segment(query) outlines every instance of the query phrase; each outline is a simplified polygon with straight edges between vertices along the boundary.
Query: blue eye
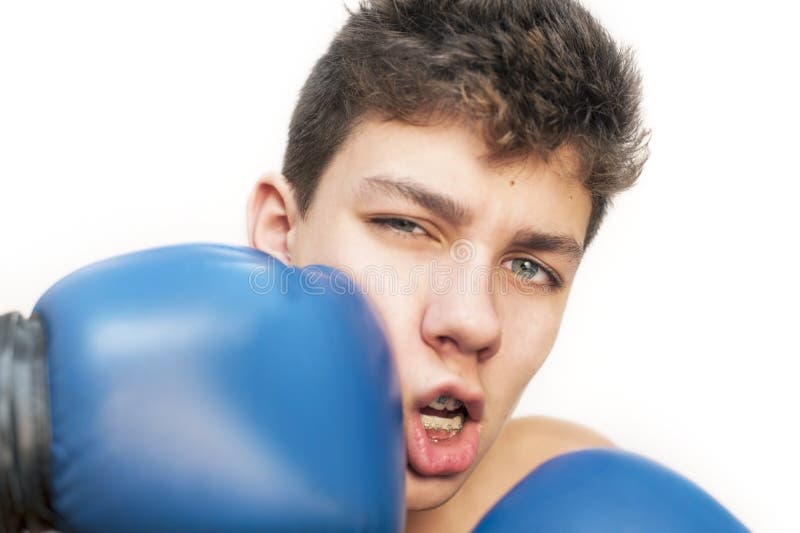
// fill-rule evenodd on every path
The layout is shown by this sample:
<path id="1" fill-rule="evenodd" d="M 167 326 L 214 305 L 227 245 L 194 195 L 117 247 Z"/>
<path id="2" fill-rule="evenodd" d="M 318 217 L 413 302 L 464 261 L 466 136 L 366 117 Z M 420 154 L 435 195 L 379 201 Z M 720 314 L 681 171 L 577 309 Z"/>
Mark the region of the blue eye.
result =
<path id="1" fill-rule="evenodd" d="M 409 233 L 413 233 L 418 226 L 414 223 L 408 220 L 399 218 L 397 219 L 388 219 L 386 222 L 389 226 L 400 231 Z"/>
<path id="2" fill-rule="evenodd" d="M 531 259 L 522 257 L 512 259 L 505 262 L 504 265 L 512 271 L 516 278 L 520 280 L 530 287 L 535 287 L 543 290 L 547 288 L 547 292 L 559 289 L 561 286 L 560 278 L 545 266 Z"/>
<path id="3" fill-rule="evenodd" d="M 511 270 L 521 278 L 529 280 L 535 278 L 536 274 L 541 270 L 540 266 L 531 260 L 520 258 L 511 260 Z"/>
<path id="4" fill-rule="evenodd" d="M 407 219 L 398 217 L 383 217 L 371 219 L 370 222 L 380 227 L 387 228 L 402 234 L 412 236 L 423 236 L 428 233 L 419 225 Z"/>

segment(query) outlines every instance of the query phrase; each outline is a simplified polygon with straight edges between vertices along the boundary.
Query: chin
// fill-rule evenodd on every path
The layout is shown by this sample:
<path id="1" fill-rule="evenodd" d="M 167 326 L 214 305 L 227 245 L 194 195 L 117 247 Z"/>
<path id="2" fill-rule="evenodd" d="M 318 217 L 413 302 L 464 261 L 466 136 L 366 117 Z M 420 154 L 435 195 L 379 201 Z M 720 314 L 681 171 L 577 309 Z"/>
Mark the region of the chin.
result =
<path id="1" fill-rule="evenodd" d="M 444 504 L 456 494 L 468 477 L 468 472 L 449 476 L 423 476 L 415 472 L 407 465 L 406 470 L 406 507 L 408 511 L 421 511 L 435 508 Z"/>

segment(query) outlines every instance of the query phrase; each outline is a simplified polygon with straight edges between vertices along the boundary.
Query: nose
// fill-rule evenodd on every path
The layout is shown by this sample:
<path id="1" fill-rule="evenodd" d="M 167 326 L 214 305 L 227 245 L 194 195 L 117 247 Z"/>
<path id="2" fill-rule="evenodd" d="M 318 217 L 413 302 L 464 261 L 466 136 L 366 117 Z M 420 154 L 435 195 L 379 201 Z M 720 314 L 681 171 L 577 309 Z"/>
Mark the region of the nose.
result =
<path id="1" fill-rule="evenodd" d="M 497 312 L 493 294 L 491 294 L 489 281 L 486 276 L 470 276 L 469 272 L 475 272 L 480 269 L 474 265 L 468 269 L 463 265 L 459 265 L 448 283 L 437 289 L 432 287 L 430 291 L 421 326 L 423 340 L 441 355 L 449 351 L 476 356 L 480 362 L 493 356 L 499 349 L 501 338 L 501 322 Z"/>

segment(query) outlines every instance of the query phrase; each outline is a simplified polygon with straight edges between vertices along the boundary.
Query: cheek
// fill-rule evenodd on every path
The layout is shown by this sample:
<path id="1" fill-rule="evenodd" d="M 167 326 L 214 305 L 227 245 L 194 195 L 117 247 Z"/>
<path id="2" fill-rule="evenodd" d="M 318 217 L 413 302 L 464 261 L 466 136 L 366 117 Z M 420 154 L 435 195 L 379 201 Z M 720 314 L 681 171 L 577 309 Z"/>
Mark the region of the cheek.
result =
<path id="1" fill-rule="evenodd" d="M 406 294 L 383 290 L 385 291 L 372 291 L 367 293 L 374 307 L 382 319 L 394 356 L 401 382 L 404 387 L 409 383 L 419 362 L 416 357 L 420 352 L 419 342 L 420 338 L 421 305 L 417 293 Z"/>
<path id="2" fill-rule="evenodd" d="M 323 204 L 314 209 L 308 219 L 298 224 L 296 230 L 295 243 L 292 253 L 293 263 L 298 266 L 303 266 L 316 263 L 334 266 L 353 274 L 363 269 L 372 262 L 374 263 L 373 254 L 363 236 L 363 229 L 347 218 L 343 210 L 328 212 Z"/>
<path id="3" fill-rule="evenodd" d="M 525 387 L 543 364 L 552 348 L 559 330 L 564 307 L 554 300 L 534 308 L 530 305 L 527 313 L 513 312 L 506 308 L 504 314 L 504 331 L 500 352 L 486 362 L 484 377 L 484 384 L 490 386 L 493 403 L 500 409 L 509 409 L 515 404 Z"/>

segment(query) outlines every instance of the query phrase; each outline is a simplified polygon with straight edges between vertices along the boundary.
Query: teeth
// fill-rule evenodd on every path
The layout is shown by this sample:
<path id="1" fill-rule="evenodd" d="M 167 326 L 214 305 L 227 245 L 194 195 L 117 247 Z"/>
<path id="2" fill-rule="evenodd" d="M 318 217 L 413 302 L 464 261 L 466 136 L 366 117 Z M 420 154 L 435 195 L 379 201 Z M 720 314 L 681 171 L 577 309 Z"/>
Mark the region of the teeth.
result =
<path id="1" fill-rule="evenodd" d="M 451 397 L 447 400 L 446 407 L 447 410 L 452 411 L 456 410 L 462 407 L 462 405 L 463 405 L 461 401 Z"/>
<path id="2" fill-rule="evenodd" d="M 441 395 L 433 401 L 428 404 L 428 407 L 439 410 L 444 410 L 448 401 L 448 397 L 444 395 Z"/>
<path id="3" fill-rule="evenodd" d="M 463 404 L 460 400 L 446 395 L 441 395 L 427 405 L 427 406 L 437 410 L 443 410 L 454 411 L 461 408 Z"/>
<path id="4" fill-rule="evenodd" d="M 463 417 L 460 415 L 450 418 L 446 418 L 426 415 L 422 414 L 421 417 L 423 425 L 426 430 L 431 430 L 460 431 L 463 427 Z"/>

